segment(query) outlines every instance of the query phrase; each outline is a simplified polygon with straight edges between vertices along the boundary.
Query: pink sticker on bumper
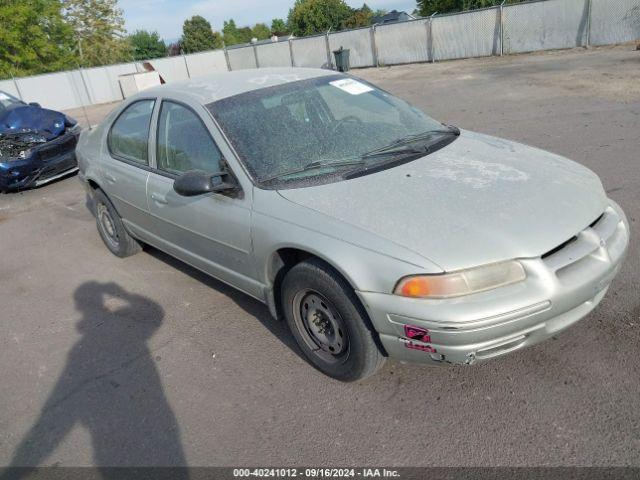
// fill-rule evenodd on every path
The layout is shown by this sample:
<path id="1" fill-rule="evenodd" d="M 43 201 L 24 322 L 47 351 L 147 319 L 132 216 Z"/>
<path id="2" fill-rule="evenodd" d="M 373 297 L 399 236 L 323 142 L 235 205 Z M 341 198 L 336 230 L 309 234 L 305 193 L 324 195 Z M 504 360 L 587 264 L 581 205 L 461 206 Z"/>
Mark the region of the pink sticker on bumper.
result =
<path id="1" fill-rule="evenodd" d="M 404 332 L 406 337 L 410 339 L 419 341 L 427 343 L 431 342 L 430 334 L 428 330 L 423 328 L 410 325 L 404 325 Z"/>
<path id="2" fill-rule="evenodd" d="M 411 349 L 418 350 L 429 353 L 437 353 L 436 349 L 430 345 L 416 343 L 410 340 L 402 339 L 400 339 L 405 346 L 407 348 Z"/>

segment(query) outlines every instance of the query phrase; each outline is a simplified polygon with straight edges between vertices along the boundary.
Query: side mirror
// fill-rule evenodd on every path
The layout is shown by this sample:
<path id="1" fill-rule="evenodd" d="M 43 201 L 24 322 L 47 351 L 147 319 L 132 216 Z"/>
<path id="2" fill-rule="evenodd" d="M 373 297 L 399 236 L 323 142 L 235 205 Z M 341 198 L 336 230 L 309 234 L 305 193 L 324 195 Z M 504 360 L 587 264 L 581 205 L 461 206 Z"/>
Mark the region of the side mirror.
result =
<path id="1" fill-rule="evenodd" d="M 174 191 L 180 195 L 188 197 L 192 196 L 196 196 L 208 193 L 223 193 L 236 191 L 238 187 L 234 180 L 232 180 L 229 174 L 225 172 L 207 173 L 203 171 L 196 170 L 186 172 L 175 179 L 173 186 Z"/>
<path id="2" fill-rule="evenodd" d="M 37 102 L 29 102 L 29 106 L 37 107 L 41 107 L 41 105 Z"/>

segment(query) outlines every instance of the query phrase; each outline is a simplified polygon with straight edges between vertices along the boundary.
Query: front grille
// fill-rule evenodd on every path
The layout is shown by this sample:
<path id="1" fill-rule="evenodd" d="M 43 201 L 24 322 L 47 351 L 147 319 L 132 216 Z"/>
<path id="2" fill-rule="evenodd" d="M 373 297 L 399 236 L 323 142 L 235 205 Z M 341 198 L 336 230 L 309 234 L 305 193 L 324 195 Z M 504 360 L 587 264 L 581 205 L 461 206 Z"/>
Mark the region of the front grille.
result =
<path id="1" fill-rule="evenodd" d="M 569 267 L 578 267 L 579 262 L 586 261 L 595 255 L 616 255 L 618 249 L 617 240 L 622 220 L 613 208 L 608 207 L 603 213 L 578 234 L 542 255 L 542 259 L 549 268 L 559 276 L 570 271 Z"/>
<path id="2" fill-rule="evenodd" d="M 77 135 L 68 135 L 52 141 L 51 141 L 37 149 L 38 157 L 41 161 L 47 161 L 74 150 L 77 142 Z"/>
<path id="3" fill-rule="evenodd" d="M 561 250 L 573 242 L 577 240 L 578 236 L 573 237 L 554 248 L 550 250 L 541 256 L 543 260 L 548 257 L 553 255 Z"/>
<path id="4" fill-rule="evenodd" d="M 595 227 L 605 215 L 605 213 L 602 213 L 599 217 L 594 220 L 589 226 L 591 228 Z"/>

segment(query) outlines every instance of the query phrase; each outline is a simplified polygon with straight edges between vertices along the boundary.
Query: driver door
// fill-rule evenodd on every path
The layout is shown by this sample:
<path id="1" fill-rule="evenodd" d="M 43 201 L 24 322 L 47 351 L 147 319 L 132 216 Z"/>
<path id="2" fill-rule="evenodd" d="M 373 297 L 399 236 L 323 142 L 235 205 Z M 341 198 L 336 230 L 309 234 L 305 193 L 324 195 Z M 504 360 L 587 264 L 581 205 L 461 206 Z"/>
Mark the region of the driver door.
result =
<path id="1" fill-rule="evenodd" d="M 173 189 L 174 180 L 182 173 L 192 170 L 201 170 L 212 174 L 226 168 L 226 163 L 203 118 L 191 107 L 183 103 L 164 99 L 161 104 L 155 134 L 155 167 L 150 174 L 147 186 L 147 195 L 150 212 L 153 219 L 153 237 L 158 247 L 191 265 L 256 297 L 262 296 L 251 254 L 250 223 L 251 219 L 250 200 L 246 194 L 234 196 L 213 193 L 192 197 L 179 196 Z"/>

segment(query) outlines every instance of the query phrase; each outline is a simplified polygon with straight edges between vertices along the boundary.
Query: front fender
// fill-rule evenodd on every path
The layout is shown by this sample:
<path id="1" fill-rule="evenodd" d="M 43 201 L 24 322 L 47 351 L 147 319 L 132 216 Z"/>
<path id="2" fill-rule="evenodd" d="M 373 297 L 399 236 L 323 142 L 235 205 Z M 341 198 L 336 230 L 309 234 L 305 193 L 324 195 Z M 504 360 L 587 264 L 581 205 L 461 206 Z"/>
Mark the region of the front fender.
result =
<path id="1" fill-rule="evenodd" d="M 254 211 L 252 223 L 252 237 L 259 278 L 270 288 L 272 281 L 271 264 L 280 249 L 293 248 L 307 252 L 324 260 L 339 272 L 355 290 L 390 293 L 399 279 L 407 275 L 423 273 L 441 273 L 442 269 L 423 257 L 400 246 L 320 213 L 298 205 L 282 197 L 274 191 L 255 189 L 254 196 Z"/>

